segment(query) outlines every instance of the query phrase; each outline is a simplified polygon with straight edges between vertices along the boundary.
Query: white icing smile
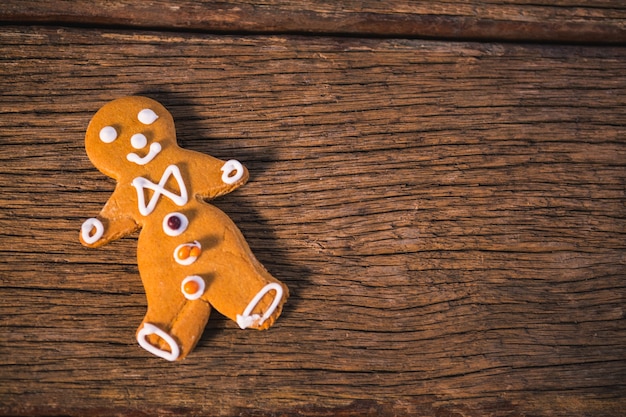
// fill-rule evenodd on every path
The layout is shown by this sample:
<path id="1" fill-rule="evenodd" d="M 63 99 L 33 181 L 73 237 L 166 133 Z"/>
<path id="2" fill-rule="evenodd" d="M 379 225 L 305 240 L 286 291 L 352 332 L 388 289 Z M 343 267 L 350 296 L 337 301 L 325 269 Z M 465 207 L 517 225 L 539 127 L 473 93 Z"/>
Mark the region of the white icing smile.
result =
<path id="1" fill-rule="evenodd" d="M 150 146 L 148 154 L 142 157 L 132 152 L 127 155 L 127 160 L 131 162 L 135 163 L 139 165 L 144 165 L 152 161 L 160 152 L 162 148 L 160 144 L 154 141 Z"/>

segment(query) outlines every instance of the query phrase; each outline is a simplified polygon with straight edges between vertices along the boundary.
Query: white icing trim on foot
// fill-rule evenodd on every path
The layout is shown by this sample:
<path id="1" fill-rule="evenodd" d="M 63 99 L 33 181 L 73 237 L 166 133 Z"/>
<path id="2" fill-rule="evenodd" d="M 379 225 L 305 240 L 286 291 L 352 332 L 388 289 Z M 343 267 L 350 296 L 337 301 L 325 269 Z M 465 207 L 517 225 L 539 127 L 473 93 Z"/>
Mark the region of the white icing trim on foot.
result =
<path id="1" fill-rule="evenodd" d="M 272 315 L 280 302 L 283 294 L 283 288 L 277 283 L 271 283 L 263 287 L 250 302 L 244 311 L 242 315 L 237 315 L 237 323 L 241 329 L 245 329 L 254 325 L 260 326 Z M 273 302 L 261 318 L 259 314 L 250 315 L 252 311 L 257 305 L 266 293 L 271 290 L 275 290 L 276 292 Z"/>
<path id="2" fill-rule="evenodd" d="M 150 323 L 144 323 L 143 328 L 137 333 L 137 341 L 142 348 L 156 356 L 160 357 L 169 361 L 174 361 L 179 357 L 180 351 L 176 342 L 169 334 Z M 170 347 L 171 352 L 160 349 L 154 346 L 147 341 L 146 337 L 153 334 L 155 334 L 167 342 Z"/>

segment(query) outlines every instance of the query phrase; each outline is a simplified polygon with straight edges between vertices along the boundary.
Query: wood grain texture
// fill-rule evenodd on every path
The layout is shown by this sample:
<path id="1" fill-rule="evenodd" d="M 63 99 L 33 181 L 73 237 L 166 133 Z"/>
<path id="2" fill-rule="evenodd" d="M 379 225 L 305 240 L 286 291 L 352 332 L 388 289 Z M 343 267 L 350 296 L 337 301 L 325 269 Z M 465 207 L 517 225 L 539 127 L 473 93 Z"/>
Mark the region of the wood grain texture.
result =
<path id="1" fill-rule="evenodd" d="M 542 0 L 530 2 L 522 0 L 486 1 L 457 0 L 453 1 L 423 1 L 395 0 L 391 1 L 353 0 L 338 2 L 334 0 L 310 1 L 297 0 L 189 1 L 154 0 L 140 2 L 87 0 L 44 2 L 33 0 L 5 0 L 0 11 L 0 21 L 17 22 L 60 23 L 86 26 L 101 25 L 124 26 L 148 28 L 197 30 L 213 32 L 262 33 L 268 34 L 305 33 L 344 35 L 489 40 L 603 43 L 626 43 L 626 7 L 622 1 L 561 0 L 555 1 Z"/>
<path id="2" fill-rule="evenodd" d="M 545 46 L 282 36 L 217 36 L 131 31 L 3 26 L 0 35 L 0 415 L 106 415 L 505 416 L 619 416 L 626 405 L 626 336 L 624 271 L 626 263 L 626 49 L 620 48 Z M 236 157 L 251 170 L 251 182 L 241 189 L 214 202 L 234 219 L 265 266 L 291 288 L 292 296 L 280 321 L 268 332 L 243 331 L 216 313 L 193 354 L 185 362 L 172 364 L 151 356 L 137 346 L 133 334 L 145 311 L 145 299 L 135 263 L 135 238 L 122 239 L 96 251 L 83 248 L 77 240 L 81 222 L 99 211 L 114 186 L 90 164 L 83 149 L 83 135 L 91 115 L 108 100 L 128 94 L 146 94 L 162 102 L 173 112 L 181 146 L 226 159 Z"/>

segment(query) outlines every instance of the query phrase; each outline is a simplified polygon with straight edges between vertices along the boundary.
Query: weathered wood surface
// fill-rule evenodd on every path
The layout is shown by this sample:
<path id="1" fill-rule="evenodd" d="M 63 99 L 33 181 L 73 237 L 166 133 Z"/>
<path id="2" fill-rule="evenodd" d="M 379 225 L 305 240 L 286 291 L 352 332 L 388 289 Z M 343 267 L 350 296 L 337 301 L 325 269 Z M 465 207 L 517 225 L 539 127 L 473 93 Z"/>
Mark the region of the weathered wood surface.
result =
<path id="1" fill-rule="evenodd" d="M 624 48 L 461 43 L 427 41 L 273 36 L 216 36 L 134 31 L 3 26 L 0 37 L 0 413 L 10 415 L 262 415 L 571 416 L 619 416 L 626 407 L 626 323 L 624 319 L 626 246 L 626 52 Z M 122 239 L 96 251 L 83 248 L 77 241 L 81 222 L 99 211 L 114 186 L 90 164 L 83 150 L 83 133 L 92 114 L 110 98 L 141 93 L 162 101 L 174 115 L 181 145 L 222 158 L 238 157 L 251 171 L 251 182 L 236 192 L 214 202 L 237 222 L 257 256 L 273 274 L 289 285 L 293 295 L 276 327 L 267 332 L 242 331 L 216 313 L 194 353 L 185 362 L 172 364 L 150 356 L 137 346 L 133 334 L 145 311 L 145 300 L 135 264 L 135 238 Z"/>
<path id="2" fill-rule="evenodd" d="M 626 43 L 626 6 L 623 1 L 573 0 L 540 0 L 531 2 L 520 0 L 481 2 L 464 0 L 446 1 L 427 1 L 395 0 L 389 1 L 365 0 L 335 1 L 272 0 L 261 2 L 254 0 L 222 1 L 209 0 L 197 1 L 183 1 L 159 0 L 128 2 L 101 0 L 88 0 L 43 2 L 36 0 L 5 0 L 0 8 L 0 21 L 19 21 L 57 24 L 62 23 L 77 24 L 89 27 L 93 25 L 131 26 L 158 29 L 172 28 L 207 31 L 269 33 L 301 33 L 433 38 L 528 41 L 619 43 Z"/>

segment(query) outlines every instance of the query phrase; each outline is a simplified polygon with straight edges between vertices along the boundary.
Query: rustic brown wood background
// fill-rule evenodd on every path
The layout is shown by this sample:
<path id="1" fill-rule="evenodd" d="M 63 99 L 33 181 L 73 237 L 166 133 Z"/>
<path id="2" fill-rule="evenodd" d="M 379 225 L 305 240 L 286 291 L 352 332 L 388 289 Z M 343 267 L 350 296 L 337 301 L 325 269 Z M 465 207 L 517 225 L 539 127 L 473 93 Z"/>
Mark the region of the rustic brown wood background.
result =
<path id="1" fill-rule="evenodd" d="M 169 2 L 48 2 L 8 0 L 0 8 L 0 166 L 0 415 L 41 415 L 442 416 L 621 416 L 626 408 L 626 10 L 621 1 L 376 2 L 364 1 Z M 90 115 L 109 100 L 129 94 L 144 94 L 162 101 L 173 112 L 181 145 L 225 159 L 238 158 L 251 170 L 251 181 L 241 190 L 213 202 L 233 217 L 264 266 L 290 286 L 292 296 L 280 321 L 268 332 L 243 331 L 216 313 L 194 353 L 182 363 L 167 363 L 139 349 L 133 335 L 145 312 L 145 299 L 135 263 L 134 236 L 93 251 L 80 246 L 77 233 L 83 220 L 98 212 L 114 186 L 89 163 L 82 144 Z"/>

